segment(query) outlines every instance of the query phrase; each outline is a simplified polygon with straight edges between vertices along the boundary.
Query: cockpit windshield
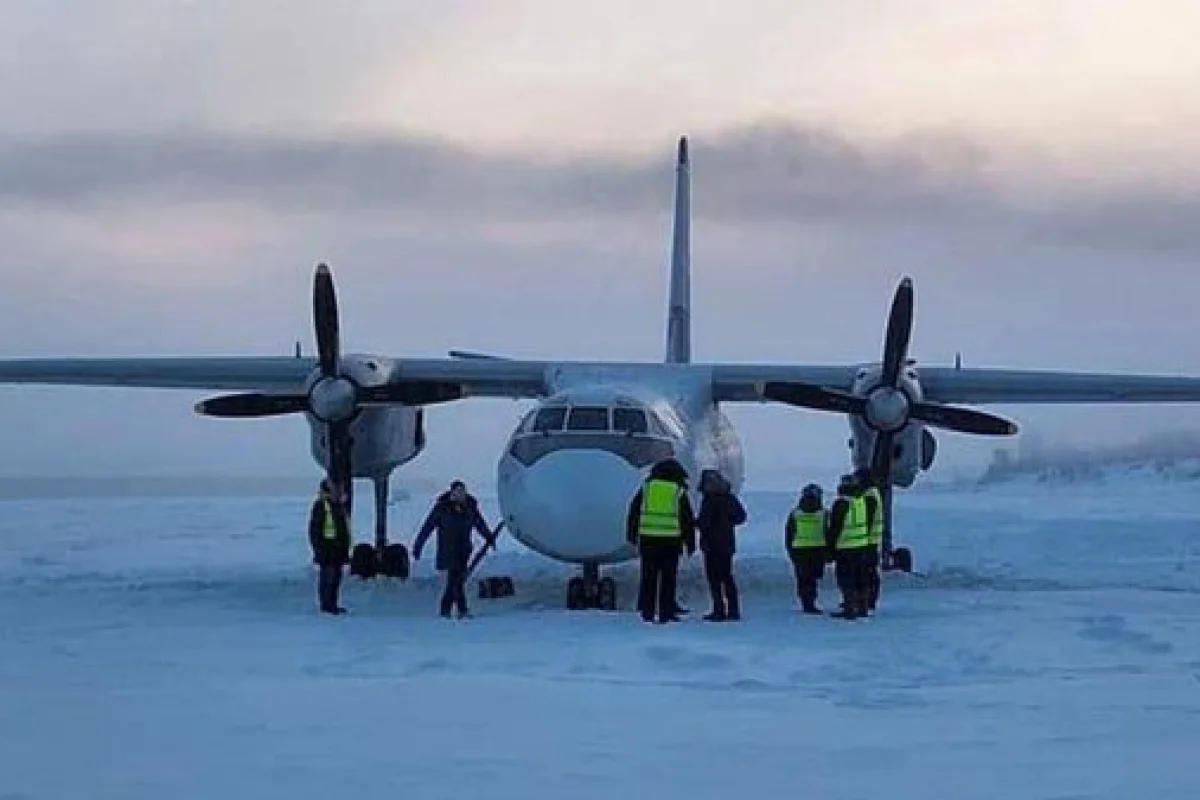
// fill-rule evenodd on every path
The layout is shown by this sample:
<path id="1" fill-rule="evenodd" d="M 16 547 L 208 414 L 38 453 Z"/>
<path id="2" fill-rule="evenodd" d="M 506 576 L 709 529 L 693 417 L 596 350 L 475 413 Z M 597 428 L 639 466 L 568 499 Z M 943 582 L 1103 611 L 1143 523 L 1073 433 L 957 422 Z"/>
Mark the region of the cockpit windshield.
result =
<path id="1" fill-rule="evenodd" d="M 647 419 L 644 410 L 637 408 L 615 407 L 612 412 L 612 424 L 614 430 L 627 433 L 648 433 Z"/>
<path id="2" fill-rule="evenodd" d="M 638 434 L 650 433 L 650 422 L 647 412 L 641 407 L 626 405 L 603 406 L 599 405 L 553 405 L 541 407 L 530 412 L 520 426 L 520 431 L 526 435 L 556 433 L 565 431 L 574 432 Z"/>
<path id="3" fill-rule="evenodd" d="M 543 432 L 560 431 L 564 427 L 567 411 L 566 407 L 560 406 L 558 407 L 543 407 L 538 410 L 531 427 L 532 432 Z"/>
<path id="4" fill-rule="evenodd" d="M 576 406 L 571 408 L 567 426 L 568 430 L 577 431 L 609 431 L 609 408 L 602 406 Z"/>

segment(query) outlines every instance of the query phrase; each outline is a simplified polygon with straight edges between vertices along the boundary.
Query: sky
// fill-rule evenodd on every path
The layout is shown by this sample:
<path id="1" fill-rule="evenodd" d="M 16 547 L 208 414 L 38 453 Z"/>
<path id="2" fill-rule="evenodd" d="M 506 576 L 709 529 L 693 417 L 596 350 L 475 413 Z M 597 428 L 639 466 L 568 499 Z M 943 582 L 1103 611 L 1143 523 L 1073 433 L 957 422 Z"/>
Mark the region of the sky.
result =
<path id="1" fill-rule="evenodd" d="M 310 0 L 78 3 L 12 0 L 0 15 L 0 156 L 1 356 L 288 354 L 297 338 L 311 352 L 311 274 L 316 261 L 330 262 L 338 287 L 347 350 L 433 357 L 453 347 L 540 358 L 661 359 L 675 138 L 690 135 L 693 167 L 693 317 L 696 360 L 793 363 L 861 362 L 878 358 L 890 296 L 901 274 L 916 279 L 913 355 L 922 363 L 988 366 L 1200 374 L 1200 325 L 1193 310 L 1200 283 L 1200 161 L 1199 6 L 1191 2 L 931 2 L 637 2 L 360 0 L 344 6 Z M 0 411 L 9 422 L 1 474 L 315 474 L 302 419 L 232 421 L 197 418 L 191 407 L 204 393 L 0 386 Z M 750 481 L 820 468 L 831 480 L 845 462 L 846 421 L 836 415 L 755 405 L 728 409 L 745 440 Z M 490 482 L 500 448 L 528 404 L 480 399 L 430 412 L 430 445 L 412 474 Z M 995 407 L 1044 439 L 1084 443 L 1200 426 L 1200 411 L 1187 407 Z M 941 434 L 938 469 L 951 473 L 985 461 L 997 441 Z"/>

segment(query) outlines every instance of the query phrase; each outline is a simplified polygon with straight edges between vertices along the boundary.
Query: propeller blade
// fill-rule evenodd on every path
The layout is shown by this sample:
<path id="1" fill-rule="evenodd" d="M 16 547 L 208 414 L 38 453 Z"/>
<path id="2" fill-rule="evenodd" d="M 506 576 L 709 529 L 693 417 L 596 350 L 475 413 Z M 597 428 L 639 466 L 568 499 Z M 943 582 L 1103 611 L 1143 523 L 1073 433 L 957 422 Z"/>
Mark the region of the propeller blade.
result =
<path id="1" fill-rule="evenodd" d="M 914 307 L 914 294 L 912 280 L 907 276 L 902 279 L 895 292 L 886 329 L 883 357 L 883 371 L 882 380 L 884 385 L 896 387 L 900 373 L 906 358 L 912 330 Z"/>
<path id="2" fill-rule="evenodd" d="M 314 278 L 313 301 L 314 325 L 320 370 L 324 377 L 334 377 L 337 373 L 340 351 L 338 309 L 335 289 L 329 267 L 322 263 L 317 266 Z"/>
<path id="3" fill-rule="evenodd" d="M 815 385 L 796 382 L 766 382 L 762 390 L 762 396 L 766 399 L 790 405 L 848 414 L 863 414 L 866 406 L 866 399 L 838 390 Z"/>
<path id="4" fill-rule="evenodd" d="M 914 403 L 911 409 L 911 418 L 936 427 L 972 434 L 998 436 L 1005 436 L 1017 433 L 1017 424 L 1004 418 L 977 410 L 933 403 Z"/>
<path id="5" fill-rule="evenodd" d="M 257 393 L 246 393 L 220 396 L 203 400 L 195 405 L 195 411 L 199 414 L 213 417 L 246 418 L 274 416 L 304 412 L 307 408 L 307 397 L 303 395 L 285 395 Z"/>
<path id="6" fill-rule="evenodd" d="M 348 422 L 336 422 L 328 424 L 326 430 L 329 458 L 329 463 L 327 473 L 330 484 L 341 487 L 344 493 L 348 493 L 351 476 L 351 457 L 352 441 L 350 435 L 350 426 Z"/>
<path id="7" fill-rule="evenodd" d="M 508 357 L 471 351 L 455 350 L 451 350 L 447 352 L 450 357 L 461 360 L 477 360 L 500 361 L 506 361 L 510 360 Z"/>
<path id="8" fill-rule="evenodd" d="M 878 485 L 885 486 L 891 483 L 891 473 L 894 451 L 894 435 L 889 432 L 880 432 L 875 437 L 870 469 L 871 478 Z"/>
<path id="9" fill-rule="evenodd" d="M 357 399 L 360 404 L 381 404 L 426 405 L 463 399 L 467 394 L 465 388 L 460 383 L 431 381 L 419 381 L 397 383 L 363 388 L 359 389 Z"/>

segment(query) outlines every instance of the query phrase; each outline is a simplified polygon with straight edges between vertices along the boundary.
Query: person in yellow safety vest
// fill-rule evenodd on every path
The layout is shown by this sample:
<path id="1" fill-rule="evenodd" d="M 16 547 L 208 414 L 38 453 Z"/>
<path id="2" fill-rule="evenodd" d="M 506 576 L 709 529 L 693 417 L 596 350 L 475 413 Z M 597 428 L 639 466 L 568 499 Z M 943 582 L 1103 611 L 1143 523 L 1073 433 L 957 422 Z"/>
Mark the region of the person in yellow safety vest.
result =
<path id="1" fill-rule="evenodd" d="M 827 542 L 835 553 L 837 582 L 843 597 L 842 608 L 830 616 L 852 620 L 866 615 L 866 598 L 862 576 L 868 553 L 869 522 L 866 498 L 862 494 L 862 488 L 852 475 L 844 475 L 839 482 L 837 498 L 830 508 Z"/>
<path id="2" fill-rule="evenodd" d="M 868 470 L 859 470 L 856 474 L 858 481 L 865 487 L 864 494 L 868 504 L 868 512 L 871 519 L 868 532 L 868 542 L 870 549 L 864 571 L 865 575 L 868 613 L 874 611 L 877 605 L 881 588 L 880 562 L 885 520 L 882 493 L 880 487 L 871 479 Z"/>
<path id="3" fill-rule="evenodd" d="M 318 495 L 311 507 L 309 522 L 309 536 L 314 562 L 318 567 L 318 599 L 320 611 L 335 615 L 343 614 L 347 611 L 338 604 L 344 566 L 349 562 L 351 542 L 348 517 L 345 504 L 339 492 L 334 491 L 327 480 L 321 480 Z"/>
<path id="4" fill-rule="evenodd" d="M 827 556 L 826 532 L 828 525 L 828 515 L 823 506 L 821 487 L 811 482 L 803 488 L 797 506 L 789 513 L 784 528 L 785 548 L 793 567 L 799 599 L 805 614 L 819 614 L 823 613 L 816 605 L 818 582 L 823 575 Z"/>
<path id="5" fill-rule="evenodd" d="M 687 473 L 677 460 L 670 458 L 655 464 L 648 478 L 630 502 L 626 526 L 627 540 L 638 547 L 641 570 L 638 607 L 644 621 L 663 623 L 678 621 L 676 598 L 678 562 L 683 548 L 691 556 L 696 550 L 695 516 L 687 494 Z"/>

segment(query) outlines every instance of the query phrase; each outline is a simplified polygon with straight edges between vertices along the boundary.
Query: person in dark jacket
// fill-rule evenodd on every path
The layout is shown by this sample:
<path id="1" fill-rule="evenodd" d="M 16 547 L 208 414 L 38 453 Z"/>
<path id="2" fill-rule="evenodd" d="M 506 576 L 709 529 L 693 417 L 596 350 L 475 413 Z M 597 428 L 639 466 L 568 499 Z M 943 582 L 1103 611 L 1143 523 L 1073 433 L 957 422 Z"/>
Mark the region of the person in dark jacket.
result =
<path id="1" fill-rule="evenodd" d="M 318 567 L 318 595 L 319 607 L 322 612 L 337 615 L 346 613 L 338 603 L 344 567 L 349 561 L 351 542 L 348 517 L 341 494 L 332 490 L 328 480 L 322 480 L 319 487 L 318 496 L 312 504 L 309 521 L 309 539 L 313 554 L 313 561 Z"/>
<path id="2" fill-rule="evenodd" d="M 644 621 L 665 623 L 679 620 L 676 598 L 678 563 L 682 550 L 686 548 L 688 555 L 694 554 L 696 548 L 695 517 L 687 493 L 687 473 L 677 460 L 670 458 L 655 464 L 649 477 L 630 502 L 627 518 L 627 540 L 638 547 L 641 567 L 638 607 Z"/>
<path id="3" fill-rule="evenodd" d="M 701 472 L 700 487 L 702 499 L 696 523 L 699 534 L 699 547 L 704 555 L 705 572 L 712 600 L 712 611 L 703 618 L 710 621 L 740 620 L 739 593 L 733 576 L 732 561 L 735 551 L 735 528 L 745 522 L 747 518 L 744 506 L 732 491 L 731 484 L 717 470 L 705 470 Z"/>
<path id="4" fill-rule="evenodd" d="M 798 595 L 804 614 L 819 614 L 824 613 L 816 606 L 818 583 L 824 572 L 828 552 L 826 543 L 828 523 L 827 514 L 823 506 L 821 486 L 811 483 L 803 488 L 797 505 L 788 516 L 784 528 L 784 547 L 793 566 Z"/>
<path id="5" fill-rule="evenodd" d="M 456 479 L 447 491 L 438 497 L 414 540 L 412 551 L 414 560 L 419 560 L 422 549 L 435 529 L 438 533 L 435 569 L 446 572 L 445 587 L 440 603 L 440 616 L 449 617 L 452 607 L 456 607 L 460 618 L 470 616 L 465 591 L 466 574 L 473 547 L 471 537 L 473 531 L 478 532 L 488 545 L 494 545 L 493 536 L 479 509 L 476 499 L 468 493 L 464 483 Z"/>

